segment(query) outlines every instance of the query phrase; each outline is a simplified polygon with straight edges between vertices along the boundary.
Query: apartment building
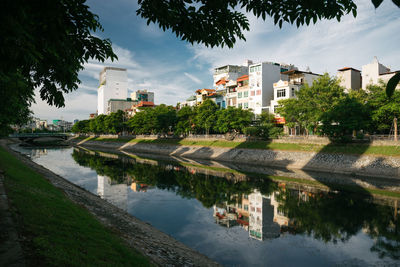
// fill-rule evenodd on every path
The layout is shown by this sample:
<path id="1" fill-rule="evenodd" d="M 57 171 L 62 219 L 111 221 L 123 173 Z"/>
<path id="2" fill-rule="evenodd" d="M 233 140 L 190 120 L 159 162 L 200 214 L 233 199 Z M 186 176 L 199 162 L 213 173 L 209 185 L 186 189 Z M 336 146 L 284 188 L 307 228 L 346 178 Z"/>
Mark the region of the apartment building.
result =
<path id="1" fill-rule="evenodd" d="M 372 84 L 378 84 L 380 79 L 381 80 L 385 82 L 386 82 L 397 72 L 391 72 L 390 68 L 382 64 L 378 61 L 377 57 L 374 57 L 373 61 L 370 63 L 362 66 L 362 89 L 366 89 L 367 85 Z"/>
<path id="2" fill-rule="evenodd" d="M 260 114 L 264 111 L 266 112 L 270 112 L 270 103 L 273 98 L 273 83 L 281 79 L 281 73 L 288 71 L 298 69 L 291 65 L 281 63 L 265 62 L 254 64 L 249 66 L 249 96 L 248 103 L 250 109 L 252 109 L 255 114 Z"/>
<path id="3" fill-rule="evenodd" d="M 138 90 L 135 92 L 131 93 L 131 97 L 132 101 L 136 101 L 138 102 L 142 101 L 147 102 L 155 102 L 154 99 L 154 92 L 152 92 L 145 90 Z"/>
<path id="4" fill-rule="evenodd" d="M 100 73 L 99 81 L 100 85 L 98 89 L 98 93 L 97 114 L 106 114 L 108 107 L 108 101 L 111 99 L 127 99 L 128 92 L 127 85 L 127 73 L 126 69 L 121 68 L 109 67 L 105 67 Z"/>
<path id="5" fill-rule="evenodd" d="M 214 80 L 213 85 L 215 87 L 219 86 L 216 84 L 221 81 L 232 81 L 230 80 L 236 81 L 239 77 L 243 75 L 248 74 L 248 65 L 245 65 L 253 62 L 247 61 L 243 66 L 237 65 L 227 65 L 220 67 L 214 69 L 213 80 Z"/>

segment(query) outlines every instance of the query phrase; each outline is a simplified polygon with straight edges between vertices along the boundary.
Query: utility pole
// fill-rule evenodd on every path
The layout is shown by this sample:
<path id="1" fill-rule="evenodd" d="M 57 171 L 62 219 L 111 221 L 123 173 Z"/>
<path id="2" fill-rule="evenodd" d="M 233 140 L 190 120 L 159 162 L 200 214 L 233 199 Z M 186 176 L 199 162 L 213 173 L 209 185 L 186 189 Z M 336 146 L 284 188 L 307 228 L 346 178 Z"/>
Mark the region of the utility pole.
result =
<path id="1" fill-rule="evenodd" d="M 394 141 L 397 141 L 398 140 L 397 133 L 397 118 L 394 118 Z"/>

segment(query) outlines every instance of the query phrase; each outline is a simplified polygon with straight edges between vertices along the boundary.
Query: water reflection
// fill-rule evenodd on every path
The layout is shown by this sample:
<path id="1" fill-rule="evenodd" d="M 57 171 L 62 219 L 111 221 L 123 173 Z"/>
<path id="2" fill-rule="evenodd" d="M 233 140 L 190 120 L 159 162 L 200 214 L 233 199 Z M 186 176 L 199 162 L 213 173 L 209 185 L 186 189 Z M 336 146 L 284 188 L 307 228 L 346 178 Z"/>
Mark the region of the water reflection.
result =
<path id="1" fill-rule="evenodd" d="M 156 188 L 173 192 L 185 199 L 197 199 L 206 208 L 212 208 L 212 215 L 215 223 L 228 229 L 239 228 L 247 232 L 249 237 L 261 241 L 274 239 L 284 236 L 304 235 L 328 243 L 336 244 L 348 242 L 353 236 L 357 236 L 361 233 L 369 237 L 372 241 L 372 245 L 367 253 L 373 252 L 380 258 L 386 258 L 396 260 L 400 259 L 400 239 L 398 213 L 398 200 L 393 198 L 375 198 L 369 195 L 363 195 L 347 192 L 322 190 L 308 185 L 295 184 L 286 182 L 276 183 L 264 178 L 252 177 L 238 173 L 228 173 L 220 171 L 214 171 L 206 168 L 182 166 L 178 163 L 165 162 L 136 158 L 130 158 L 104 153 L 97 153 L 74 149 L 72 156 L 78 164 L 94 169 L 98 175 L 98 194 L 122 209 L 127 210 L 128 196 L 128 191 L 141 192 L 151 191 Z"/>

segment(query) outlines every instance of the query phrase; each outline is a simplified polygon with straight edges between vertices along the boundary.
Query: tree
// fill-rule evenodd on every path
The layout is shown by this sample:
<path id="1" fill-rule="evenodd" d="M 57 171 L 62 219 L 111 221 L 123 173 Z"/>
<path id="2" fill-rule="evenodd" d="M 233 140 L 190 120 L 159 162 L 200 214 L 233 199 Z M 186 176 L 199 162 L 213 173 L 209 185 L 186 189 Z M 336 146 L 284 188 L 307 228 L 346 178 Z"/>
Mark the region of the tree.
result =
<path id="1" fill-rule="evenodd" d="M 118 112 L 114 112 L 108 115 L 104 120 L 104 128 L 106 131 L 107 132 L 113 134 L 121 133 L 123 131 L 124 125 L 124 117 L 125 115 L 123 111 L 121 110 L 116 111 Z"/>
<path id="2" fill-rule="evenodd" d="M 4 128 L 7 124 L 19 123 L 29 116 L 29 108 L 33 100 L 34 90 L 38 88 L 41 98 L 49 104 L 58 107 L 64 106 L 64 98 L 63 94 L 76 90 L 80 81 L 78 77 L 78 72 L 83 69 L 83 65 L 91 58 L 102 61 L 108 58 L 117 59 L 112 50 L 111 43 L 108 39 L 103 40 L 95 36 L 94 32 L 103 30 L 99 22 L 98 17 L 89 11 L 89 7 L 81 0 L 60 0 L 56 1 L 48 0 L 41 1 L 17 0 L 3 0 L 0 11 L 0 57 L 2 61 L 0 65 L 0 128 Z"/>
<path id="3" fill-rule="evenodd" d="M 251 111 L 233 107 L 227 107 L 229 108 L 217 111 L 216 116 L 217 116 L 217 120 L 216 124 L 215 129 L 221 133 L 225 133 L 234 131 L 238 133 L 243 131 L 243 129 L 251 124 L 253 115 Z"/>
<path id="4" fill-rule="evenodd" d="M 305 24 L 315 23 L 319 20 L 328 19 L 336 19 L 339 21 L 345 15 L 351 12 L 355 18 L 357 14 L 357 7 L 353 0 L 340 0 L 336 1 L 328 0 L 288 0 L 284 1 L 264 0 L 179 0 L 172 1 L 155 0 L 138 0 L 139 7 L 137 14 L 147 20 L 147 24 L 154 23 L 164 30 L 170 29 L 177 37 L 192 43 L 198 42 L 210 47 L 226 45 L 231 48 L 235 43 L 237 39 L 242 40 L 246 40 L 243 31 L 250 31 L 249 22 L 246 16 L 245 12 L 254 14 L 257 18 L 261 17 L 264 21 L 268 17 L 273 18 L 275 24 L 282 28 L 283 22 L 294 24 L 298 27 Z M 384 0 L 371 0 L 376 9 Z M 400 7 L 400 0 L 393 0 L 394 4 Z"/>
<path id="5" fill-rule="evenodd" d="M 197 113 L 195 119 L 195 123 L 196 127 L 200 130 L 204 130 L 207 135 L 209 134 L 210 130 L 214 128 L 216 124 L 216 113 L 218 109 L 218 107 L 215 102 L 209 99 L 206 99 L 197 109 Z"/>
<path id="6" fill-rule="evenodd" d="M 396 90 L 390 98 L 386 97 L 385 90 L 386 84 L 382 83 L 375 85 L 371 85 L 367 86 L 367 91 L 369 92 L 366 97 L 366 101 L 367 101 L 372 110 L 372 116 L 373 129 L 379 132 L 389 132 L 393 122 L 393 118 L 398 118 L 400 115 L 400 92 Z"/>
<path id="7" fill-rule="evenodd" d="M 176 127 L 176 133 L 178 134 L 182 134 L 186 135 L 190 133 L 193 129 L 195 116 L 196 116 L 196 109 L 188 106 L 185 106 L 180 109 L 177 113 L 177 119 L 178 121 Z"/>
<path id="8" fill-rule="evenodd" d="M 344 96 L 344 88 L 339 85 L 339 81 L 335 78 L 331 78 L 326 72 L 324 75 L 315 80 L 312 85 L 304 84 L 297 93 L 297 99 L 287 99 L 279 101 L 280 107 L 276 110 L 279 114 L 285 117 L 287 116 L 292 121 L 296 122 L 308 131 L 315 132 L 323 114 L 339 103 Z"/>
<path id="9" fill-rule="evenodd" d="M 321 119 L 322 124 L 320 128 L 321 128 L 322 132 L 332 138 L 337 139 L 344 141 L 347 140 L 348 136 L 351 135 L 354 130 L 356 131 L 364 129 L 364 130 L 368 129 L 369 123 L 371 119 L 370 115 L 370 111 L 369 107 L 361 102 L 355 97 L 349 96 L 351 95 L 346 95 L 338 104 L 332 107 L 329 111 L 322 114 Z"/>

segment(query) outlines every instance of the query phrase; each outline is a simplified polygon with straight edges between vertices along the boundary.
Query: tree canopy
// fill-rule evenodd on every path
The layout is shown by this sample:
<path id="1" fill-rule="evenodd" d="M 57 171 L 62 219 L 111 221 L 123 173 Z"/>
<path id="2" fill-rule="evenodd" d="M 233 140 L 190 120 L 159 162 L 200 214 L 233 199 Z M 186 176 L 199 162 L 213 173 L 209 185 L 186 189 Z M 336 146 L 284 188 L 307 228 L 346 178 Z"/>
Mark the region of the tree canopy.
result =
<path id="1" fill-rule="evenodd" d="M 0 129 L 4 129 L 7 125 L 20 122 L 29 112 L 29 108 L 34 99 L 34 90 L 38 88 L 41 98 L 49 104 L 58 107 L 64 106 L 64 94 L 76 90 L 80 81 L 77 74 L 84 68 L 84 63 L 91 59 L 102 61 L 108 58 L 117 59 L 112 50 L 111 43 L 108 39 L 101 39 L 95 36 L 96 32 L 103 30 L 96 15 L 89 11 L 89 7 L 81 0 L 60 0 L 56 1 L 48 0 L 41 1 L 17 0 L 4 0 L 1 5 L 0 14 L 0 56 L 2 63 L 0 67 Z"/>
<path id="2" fill-rule="evenodd" d="M 201 43 L 207 46 L 224 46 L 233 47 L 237 39 L 242 40 L 246 40 L 243 31 L 250 31 L 250 26 L 246 13 L 252 13 L 259 18 L 261 17 L 265 22 L 268 16 L 274 20 L 274 24 L 282 27 L 284 22 L 294 24 L 298 27 L 305 24 L 315 23 L 319 20 L 326 19 L 337 19 L 339 22 L 343 16 L 350 13 L 356 18 L 357 12 L 357 7 L 353 0 L 340 0 L 336 1 L 326 0 L 288 0 L 284 1 L 264 0 L 178 0 L 171 1 L 156 0 L 138 0 L 139 6 L 137 14 L 147 20 L 147 24 L 154 23 L 164 30 L 170 29 L 177 37 L 192 43 Z M 377 9 L 383 1 L 383 0 L 370 0 Z M 400 7 L 400 0 L 392 0 L 394 4 Z"/>

